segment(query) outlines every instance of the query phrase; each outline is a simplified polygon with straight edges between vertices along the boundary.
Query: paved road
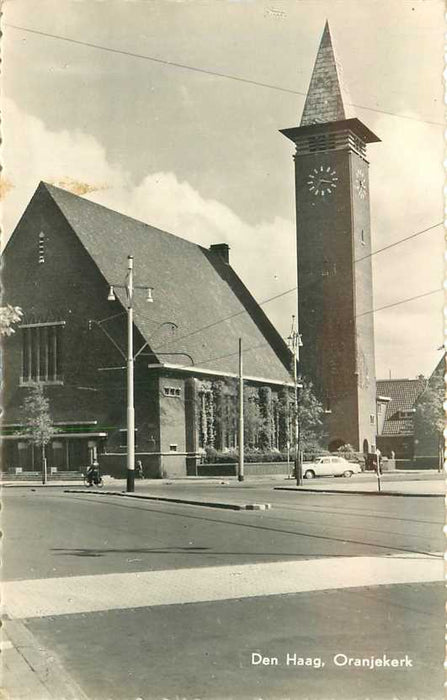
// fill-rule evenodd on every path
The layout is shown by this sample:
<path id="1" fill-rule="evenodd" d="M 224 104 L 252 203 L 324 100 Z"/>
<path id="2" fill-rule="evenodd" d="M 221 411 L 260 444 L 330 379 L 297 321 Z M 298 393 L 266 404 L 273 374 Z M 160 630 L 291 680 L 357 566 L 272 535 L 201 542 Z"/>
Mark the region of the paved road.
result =
<path id="1" fill-rule="evenodd" d="M 104 496 L 66 494 L 60 489 L 47 490 L 15 489 L 5 490 L 3 519 L 5 528 L 3 580 L 26 579 L 123 571 L 137 571 L 328 556 L 379 556 L 409 552 L 443 552 L 442 526 L 444 519 L 442 499 L 397 498 L 375 499 L 359 496 L 330 496 L 268 491 L 250 489 L 249 500 L 271 500 L 274 509 L 266 512 L 229 512 L 212 509 Z"/>
<path id="2" fill-rule="evenodd" d="M 44 490 L 16 489 L 4 490 L 4 573 L 7 612 L 34 635 L 37 645 L 47 647 L 89 698 L 223 698 L 256 697 L 327 698 L 442 697 L 443 614 L 442 561 L 438 555 L 442 550 L 443 505 L 441 499 L 405 498 L 372 499 L 367 497 L 274 492 L 271 512 L 234 512 L 105 496 L 67 494 L 55 488 Z M 352 657 L 408 658 L 406 669 L 337 667 L 332 660 L 336 653 Z M 286 665 L 287 653 L 312 660 L 313 666 Z M 270 665 L 251 663 L 261 657 L 273 658 Z M 249 492 L 259 500 L 266 488 Z"/>

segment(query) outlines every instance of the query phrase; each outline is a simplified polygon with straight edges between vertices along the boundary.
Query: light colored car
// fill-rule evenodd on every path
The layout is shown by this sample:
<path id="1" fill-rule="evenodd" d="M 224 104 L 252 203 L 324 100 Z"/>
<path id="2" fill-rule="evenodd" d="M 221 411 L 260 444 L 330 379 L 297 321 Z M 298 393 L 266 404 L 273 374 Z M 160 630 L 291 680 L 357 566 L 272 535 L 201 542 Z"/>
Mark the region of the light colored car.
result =
<path id="1" fill-rule="evenodd" d="M 361 473 L 361 469 L 358 464 L 349 462 L 343 457 L 333 456 L 328 455 L 318 458 L 312 462 L 303 462 L 302 467 L 302 471 L 304 478 L 311 479 L 317 476 L 339 476 L 350 477 L 356 473 Z"/>

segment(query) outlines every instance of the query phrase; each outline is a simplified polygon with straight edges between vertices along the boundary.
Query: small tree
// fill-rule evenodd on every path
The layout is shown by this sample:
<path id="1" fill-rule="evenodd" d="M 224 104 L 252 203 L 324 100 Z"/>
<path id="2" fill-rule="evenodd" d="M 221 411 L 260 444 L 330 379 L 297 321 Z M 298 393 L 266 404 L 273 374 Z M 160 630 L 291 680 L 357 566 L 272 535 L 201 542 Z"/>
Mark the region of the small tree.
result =
<path id="1" fill-rule="evenodd" d="M 299 424 L 301 449 L 305 450 L 309 448 L 313 450 L 323 441 L 324 437 L 323 415 L 324 411 L 322 404 L 314 394 L 312 381 L 306 379 L 301 382 L 303 387 L 299 390 L 298 407 L 298 420 Z"/>
<path id="2" fill-rule="evenodd" d="M 438 459 L 438 469 L 442 470 L 443 459 L 444 439 L 443 433 L 445 426 L 445 420 L 444 402 L 445 398 L 444 369 L 444 363 L 440 363 L 439 367 L 432 376 L 428 382 L 426 388 L 420 397 L 416 406 L 416 410 L 414 422 L 415 426 L 415 434 L 424 436 L 424 442 L 428 443 L 431 441 L 437 445 Z"/>
<path id="3" fill-rule="evenodd" d="M 341 454 L 343 457 L 349 461 L 358 461 L 356 453 L 353 446 L 349 443 L 346 443 L 337 448 L 337 452 Z"/>
<path id="4" fill-rule="evenodd" d="M 46 457 L 45 450 L 46 446 L 54 435 L 59 431 L 53 427 L 49 407 L 49 401 L 44 395 L 43 385 L 35 382 L 30 388 L 30 394 L 25 398 L 23 407 L 24 413 L 25 432 L 31 444 L 40 447 L 42 460 L 42 483 L 46 484 Z"/>
<path id="5" fill-rule="evenodd" d="M 259 446 L 259 434 L 263 424 L 259 403 L 259 395 L 257 387 L 253 387 L 245 384 L 244 389 L 244 445 L 246 449 L 257 449 Z"/>
<path id="6" fill-rule="evenodd" d="M 8 336 L 12 335 L 15 331 L 13 326 L 20 321 L 23 313 L 20 307 L 15 307 L 8 304 L 4 307 L 0 307 L 0 337 Z"/>

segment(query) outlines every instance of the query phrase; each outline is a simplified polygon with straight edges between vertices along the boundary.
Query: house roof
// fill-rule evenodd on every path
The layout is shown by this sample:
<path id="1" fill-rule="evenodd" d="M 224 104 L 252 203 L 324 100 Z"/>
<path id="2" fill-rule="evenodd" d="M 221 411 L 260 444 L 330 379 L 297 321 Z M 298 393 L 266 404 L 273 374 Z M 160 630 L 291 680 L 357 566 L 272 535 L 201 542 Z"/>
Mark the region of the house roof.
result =
<path id="1" fill-rule="evenodd" d="M 410 411 L 414 409 L 418 398 L 424 390 L 426 386 L 426 379 L 403 379 L 377 380 L 377 395 L 391 398 L 391 401 L 387 402 L 384 425 L 382 436 L 411 435 L 414 433 L 413 417 L 403 418 L 400 417 L 402 411 Z"/>
<path id="2" fill-rule="evenodd" d="M 38 187 L 46 190 L 96 265 L 108 284 L 124 284 L 127 270 L 127 255 L 134 256 L 134 284 L 153 287 L 154 304 L 148 305 L 143 291 L 134 293 L 134 323 L 160 362 L 191 365 L 186 356 L 162 353 L 186 353 L 192 357 L 195 366 L 211 370 L 238 373 L 238 339 L 243 338 L 244 358 L 244 375 L 282 382 L 291 381 L 287 366 L 290 360 L 286 344 L 231 267 L 217 253 L 124 215 L 52 185 L 41 183 Z M 176 323 L 177 329 L 174 335 L 160 332 L 160 325 L 164 322 Z M 116 289 L 116 295 L 125 307 L 125 291 Z"/>

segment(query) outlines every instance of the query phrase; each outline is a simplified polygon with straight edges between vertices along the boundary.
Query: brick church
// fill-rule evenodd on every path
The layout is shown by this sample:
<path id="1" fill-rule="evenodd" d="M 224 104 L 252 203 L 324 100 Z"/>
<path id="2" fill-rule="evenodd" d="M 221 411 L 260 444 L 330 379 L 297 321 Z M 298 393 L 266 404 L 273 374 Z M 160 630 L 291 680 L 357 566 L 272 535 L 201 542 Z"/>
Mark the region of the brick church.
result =
<path id="1" fill-rule="evenodd" d="M 193 474 L 203 448 L 223 449 L 236 447 L 237 423 L 232 408 L 236 399 L 240 337 L 243 341 L 246 392 L 266 405 L 272 422 L 264 441 L 269 447 L 281 449 L 286 435 L 280 430 L 279 397 L 290 382 L 290 353 L 284 341 L 229 264 L 229 246 L 221 244 L 205 248 L 115 212 L 59 188 L 41 182 L 8 243 L 3 256 L 4 302 L 20 306 L 25 314 L 16 332 L 4 341 L 3 433 L 3 470 L 40 471 L 41 455 L 23 435 L 23 402 L 33 381 L 43 383 L 57 433 L 46 450 L 50 471 L 79 470 L 98 456 L 104 471 L 123 475 L 127 448 L 126 411 L 126 380 L 127 318 L 125 292 L 119 289 L 126 276 L 128 255 L 134 256 L 134 273 L 135 425 L 136 458 L 141 460 L 147 476 L 173 476 Z M 148 304 L 145 291 L 137 287 L 153 288 L 153 303 Z M 253 435 L 253 445 L 261 437 Z"/>
<path id="2" fill-rule="evenodd" d="M 300 356 L 302 374 L 311 379 L 326 412 L 326 424 L 330 450 L 348 442 L 357 450 L 365 453 L 375 450 L 376 434 L 376 389 L 373 314 L 370 212 L 367 145 L 380 140 L 362 121 L 347 114 L 348 104 L 343 93 L 328 24 L 326 23 L 314 67 L 300 125 L 282 130 L 283 134 L 294 143 L 298 279 L 298 316 L 302 345 Z"/>

